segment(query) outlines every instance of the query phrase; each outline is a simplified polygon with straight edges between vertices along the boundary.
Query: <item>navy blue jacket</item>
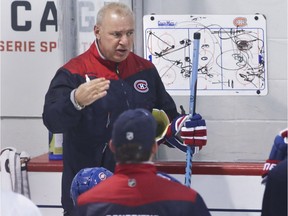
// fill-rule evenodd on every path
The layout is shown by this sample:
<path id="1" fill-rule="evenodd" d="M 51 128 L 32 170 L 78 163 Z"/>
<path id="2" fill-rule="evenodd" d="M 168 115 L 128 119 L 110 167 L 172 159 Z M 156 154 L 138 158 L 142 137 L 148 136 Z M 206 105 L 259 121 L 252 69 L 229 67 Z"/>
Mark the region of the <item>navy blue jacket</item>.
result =
<path id="1" fill-rule="evenodd" d="M 263 197 L 262 206 L 262 212 L 261 216 L 287 216 L 287 158 L 283 160 L 278 164 L 278 165 L 271 170 L 268 174 L 265 190 Z"/>
<path id="2" fill-rule="evenodd" d="M 152 164 L 121 164 L 116 166 L 115 174 L 91 189 L 85 192 L 78 197 L 78 205 L 75 210 L 75 215 L 84 216 L 100 216 L 125 215 L 170 216 L 209 216 L 210 214 L 201 196 L 194 190 L 183 185 L 166 179 L 156 175 L 156 167 Z"/>
<path id="3" fill-rule="evenodd" d="M 111 137 L 113 123 L 120 113 L 128 109 L 143 108 L 150 110 L 154 108 L 163 109 L 168 115 L 172 119 L 178 115 L 174 101 L 166 91 L 159 75 L 154 65 L 150 62 L 138 56 L 131 52 L 126 60 L 120 63 L 111 62 L 102 58 L 98 52 L 94 42 L 86 52 L 71 60 L 58 70 L 51 82 L 47 94 L 46 92 L 43 116 L 43 121 L 48 130 L 54 133 L 63 133 L 63 160 L 64 166 L 62 182 L 62 202 L 64 209 L 71 209 L 73 206 L 70 197 L 70 186 L 73 178 L 80 169 L 90 167 L 104 167 L 113 172 L 115 165 L 114 158 L 107 145 Z M 110 87 L 106 96 L 94 102 L 80 111 L 76 109 L 70 99 L 70 92 L 86 81 L 85 80 L 86 73 L 92 79 L 99 77 L 104 77 L 110 80 Z"/>

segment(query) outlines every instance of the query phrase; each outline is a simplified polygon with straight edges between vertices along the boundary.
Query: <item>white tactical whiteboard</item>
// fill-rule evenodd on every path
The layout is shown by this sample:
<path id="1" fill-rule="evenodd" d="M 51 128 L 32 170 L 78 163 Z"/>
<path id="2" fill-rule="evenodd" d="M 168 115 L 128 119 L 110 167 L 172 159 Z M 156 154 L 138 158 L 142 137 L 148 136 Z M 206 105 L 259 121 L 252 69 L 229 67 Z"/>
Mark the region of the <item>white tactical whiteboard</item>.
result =
<path id="1" fill-rule="evenodd" d="M 143 19 L 144 35 L 144 57 L 154 63 L 168 92 L 172 95 L 189 95 L 189 78 L 192 71 L 193 61 L 193 36 L 195 32 L 201 33 L 199 55 L 197 91 L 197 95 L 267 95 L 268 91 L 267 80 L 267 63 L 266 40 L 266 18 L 260 14 L 255 15 L 145 15 Z"/>

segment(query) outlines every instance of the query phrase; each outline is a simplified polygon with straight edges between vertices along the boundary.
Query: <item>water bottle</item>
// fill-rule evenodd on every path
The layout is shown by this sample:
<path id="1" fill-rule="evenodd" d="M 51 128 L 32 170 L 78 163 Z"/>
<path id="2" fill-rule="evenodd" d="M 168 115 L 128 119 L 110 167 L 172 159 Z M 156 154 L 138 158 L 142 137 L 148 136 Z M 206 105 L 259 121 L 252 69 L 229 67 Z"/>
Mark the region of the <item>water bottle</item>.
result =
<path id="1" fill-rule="evenodd" d="M 63 134 L 61 133 L 53 133 L 49 132 L 49 160 L 62 160 L 63 158 Z"/>

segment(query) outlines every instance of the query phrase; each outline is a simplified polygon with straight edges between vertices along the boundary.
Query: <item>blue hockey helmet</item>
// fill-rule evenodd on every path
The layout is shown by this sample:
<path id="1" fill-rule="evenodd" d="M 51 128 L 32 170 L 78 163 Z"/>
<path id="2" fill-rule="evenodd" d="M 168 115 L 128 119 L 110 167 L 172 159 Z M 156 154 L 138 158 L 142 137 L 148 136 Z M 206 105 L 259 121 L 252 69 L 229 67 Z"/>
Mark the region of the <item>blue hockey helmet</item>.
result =
<path id="1" fill-rule="evenodd" d="M 104 180 L 113 175 L 114 174 L 110 171 L 102 167 L 93 167 L 91 168 L 85 168 L 80 170 L 75 176 L 71 184 L 70 195 L 73 201 L 74 205 L 76 205 L 78 196 L 86 191 L 90 189 Z"/>

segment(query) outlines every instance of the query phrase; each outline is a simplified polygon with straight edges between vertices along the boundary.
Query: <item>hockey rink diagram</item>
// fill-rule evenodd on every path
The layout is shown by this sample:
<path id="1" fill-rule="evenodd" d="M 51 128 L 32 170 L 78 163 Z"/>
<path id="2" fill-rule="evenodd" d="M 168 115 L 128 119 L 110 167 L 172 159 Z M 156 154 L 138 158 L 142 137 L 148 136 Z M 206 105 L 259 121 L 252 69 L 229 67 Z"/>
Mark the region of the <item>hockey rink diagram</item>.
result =
<path id="1" fill-rule="evenodd" d="M 267 83 L 267 72 L 266 31 L 266 18 L 262 15 L 252 15 L 238 16 L 232 15 L 169 15 L 147 15 L 143 17 L 144 35 L 144 57 L 154 63 L 167 90 L 172 95 L 189 95 L 189 78 L 192 72 L 193 60 L 193 34 L 198 31 L 201 35 L 200 42 L 198 72 L 197 90 L 199 95 L 267 95 L 268 90 Z"/>

